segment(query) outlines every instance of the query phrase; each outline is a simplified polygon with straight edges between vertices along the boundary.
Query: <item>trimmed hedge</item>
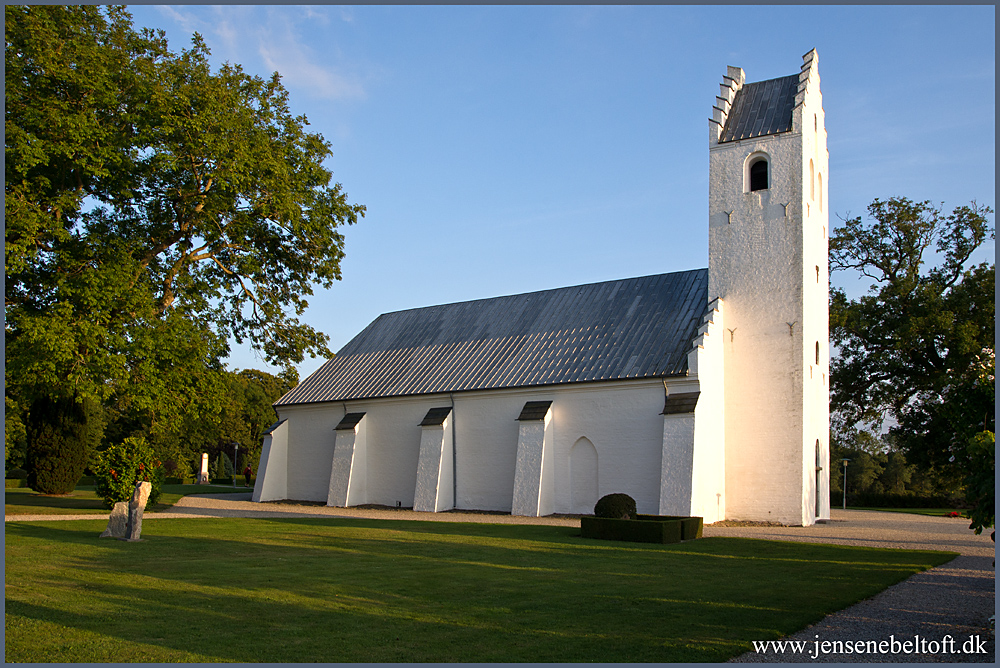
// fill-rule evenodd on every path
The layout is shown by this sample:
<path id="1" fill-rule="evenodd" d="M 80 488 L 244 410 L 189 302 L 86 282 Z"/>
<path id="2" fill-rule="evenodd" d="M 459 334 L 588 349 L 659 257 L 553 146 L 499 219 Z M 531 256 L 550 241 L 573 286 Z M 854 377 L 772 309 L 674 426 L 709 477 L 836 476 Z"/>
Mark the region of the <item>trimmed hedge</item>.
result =
<path id="1" fill-rule="evenodd" d="M 581 517 L 581 536 L 585 538 L 666 544 L 699 538 L 702 534 L 702 517 L 638 515 L 636 520 L 594 517 Z"/>
<path id="2" fill-rule="evenodd" d="M 594 516 L 601 518 L 611 518 L 615 519 L 630 518 L 634 519 L 637 515 L 636 503 L 633 498 L 626 494 L 622 493 L 614 493 L 603 496 L 599 499 L 595 505 L 594 510 Z"/>
<path id="3" fill-rule="evenodd" d="M 180 477 L 164 477 L 164 484 L 178 485 L 181 484 L 194 484 L 196 479 L 188 477 L 184 478 Z"/>
<path id="4" fill-rule="evenodd" d="M 16 478 L 6 478 L 5 481 L 5 489 L 10 488 L 27 488 L 27 483 L 26 479 Z"/>
<path id="5" fill-rule="evenodd" d="M 701 538 L 703 534 L 703 517 L 679 516 L 668 516 L 646 515 L 638 514 L 637 520 L 654 521 L 661 521 L 680 520 L 682 528 L 682 540 L 691 540 Z"/>

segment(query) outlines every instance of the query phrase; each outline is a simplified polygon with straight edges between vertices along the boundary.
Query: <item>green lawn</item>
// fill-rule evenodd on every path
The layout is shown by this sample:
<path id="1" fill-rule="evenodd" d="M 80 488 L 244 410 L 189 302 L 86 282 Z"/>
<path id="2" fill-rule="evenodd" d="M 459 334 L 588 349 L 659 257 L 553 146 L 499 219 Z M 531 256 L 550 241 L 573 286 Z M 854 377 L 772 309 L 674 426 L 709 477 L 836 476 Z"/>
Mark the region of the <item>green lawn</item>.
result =
<path id="1" fill-rule="evenodd" d="M 959 510 L 957 511 L 953 508 L 900 508 L 878 507 L 862 507 L 848 506 L 848 510 L 861 510 L 885 512 L 891 512 L 915 514 L 930 516 L 942 517 L 949 516 L 952 512 L 957 512 L 964 517 L 964 511 Z"/>
<path id="2" fill-rule="evenodd" d="M 95 494 L 93 486 L 78 486 L 73 492 L 67 495 L 55 496 L 43 495 L 27 488 L 9 488 L 5 490 L 5 515 L 62 514 L 105 514 L 109 512 L 102 504 L 102 499 Z M 149 511 L 162 511 L 173 505 L 182 497 L 191 494 L 246 493 L 252 491 L 242 486 L 238 487 L 209 485 L 178 485 L 161 485 L 162 493 L 158 503 Z"/>
<path id="3" fill-rule="evenodd" d="M 652 662 L 723 661 L 750 649 L 750 641 L 782 637 L 920 571 L 953 559 L 952 553 L 887 550 L 728 538 L 708 538 L 669 546 L 582 540 L 579 528 L 311 518 L 305 519 L 153 519 L 144 523 L 141 543 L 96 538 L 106 524 L 100 519 L 6 524 L 6 662 Z"/>

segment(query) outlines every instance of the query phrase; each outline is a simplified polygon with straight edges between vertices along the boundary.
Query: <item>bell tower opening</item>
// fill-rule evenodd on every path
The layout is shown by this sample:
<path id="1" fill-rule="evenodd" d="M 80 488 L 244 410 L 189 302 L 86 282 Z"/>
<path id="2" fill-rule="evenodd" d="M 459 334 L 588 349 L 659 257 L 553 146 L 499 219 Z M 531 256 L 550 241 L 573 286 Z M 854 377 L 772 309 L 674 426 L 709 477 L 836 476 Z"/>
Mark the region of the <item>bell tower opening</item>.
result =
<path id="1" fill-rule="evenodd" d="M 749 188 L 750 192 L 769 189 L 769 184 L 768 163 L 765 157 L 758 157 L 751 162 L 749 172 Z"/>

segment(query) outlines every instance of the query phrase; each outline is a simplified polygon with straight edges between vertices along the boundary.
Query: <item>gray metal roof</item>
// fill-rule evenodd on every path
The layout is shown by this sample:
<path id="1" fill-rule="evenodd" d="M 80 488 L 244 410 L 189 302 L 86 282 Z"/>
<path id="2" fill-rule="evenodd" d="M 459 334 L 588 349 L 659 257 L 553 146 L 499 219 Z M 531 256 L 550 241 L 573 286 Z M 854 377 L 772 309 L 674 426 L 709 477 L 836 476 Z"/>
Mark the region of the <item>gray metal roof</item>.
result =
<path id="1" fill-rule="evenodd" d="M 700 269 L 394 312 L 380 316 L 320 368 L 276 402 L 276 406 L 296 404 L 505 388 L 542 386 L 630 378 L 647 378 L 686 374 L 688 351 L 707 308 L 708 269 Z"/>
<path id="2" fill-rule="evenodd" d="M 736 94 L 720 139 L 720 143 L 786 132 L 792 130 L 792 114 L 799 82 L 799 74 L 784 77 L 745 84 Z"/>

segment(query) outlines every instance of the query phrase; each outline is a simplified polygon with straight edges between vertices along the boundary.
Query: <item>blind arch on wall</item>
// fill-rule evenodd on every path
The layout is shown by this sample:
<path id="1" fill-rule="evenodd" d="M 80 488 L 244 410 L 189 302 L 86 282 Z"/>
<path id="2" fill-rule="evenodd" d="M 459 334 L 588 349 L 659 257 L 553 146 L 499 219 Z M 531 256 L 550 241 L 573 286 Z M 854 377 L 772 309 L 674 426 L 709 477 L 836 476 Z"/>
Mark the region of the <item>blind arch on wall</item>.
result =
<path id="1" fill-rule="evenodd" d="M 571 513 L 591 514 L 598 499 L 598 455 L 595 447 L 591 441 L 585 437 L 581 437 L 573 445 L 570 452 L 570 495 Z"/>

